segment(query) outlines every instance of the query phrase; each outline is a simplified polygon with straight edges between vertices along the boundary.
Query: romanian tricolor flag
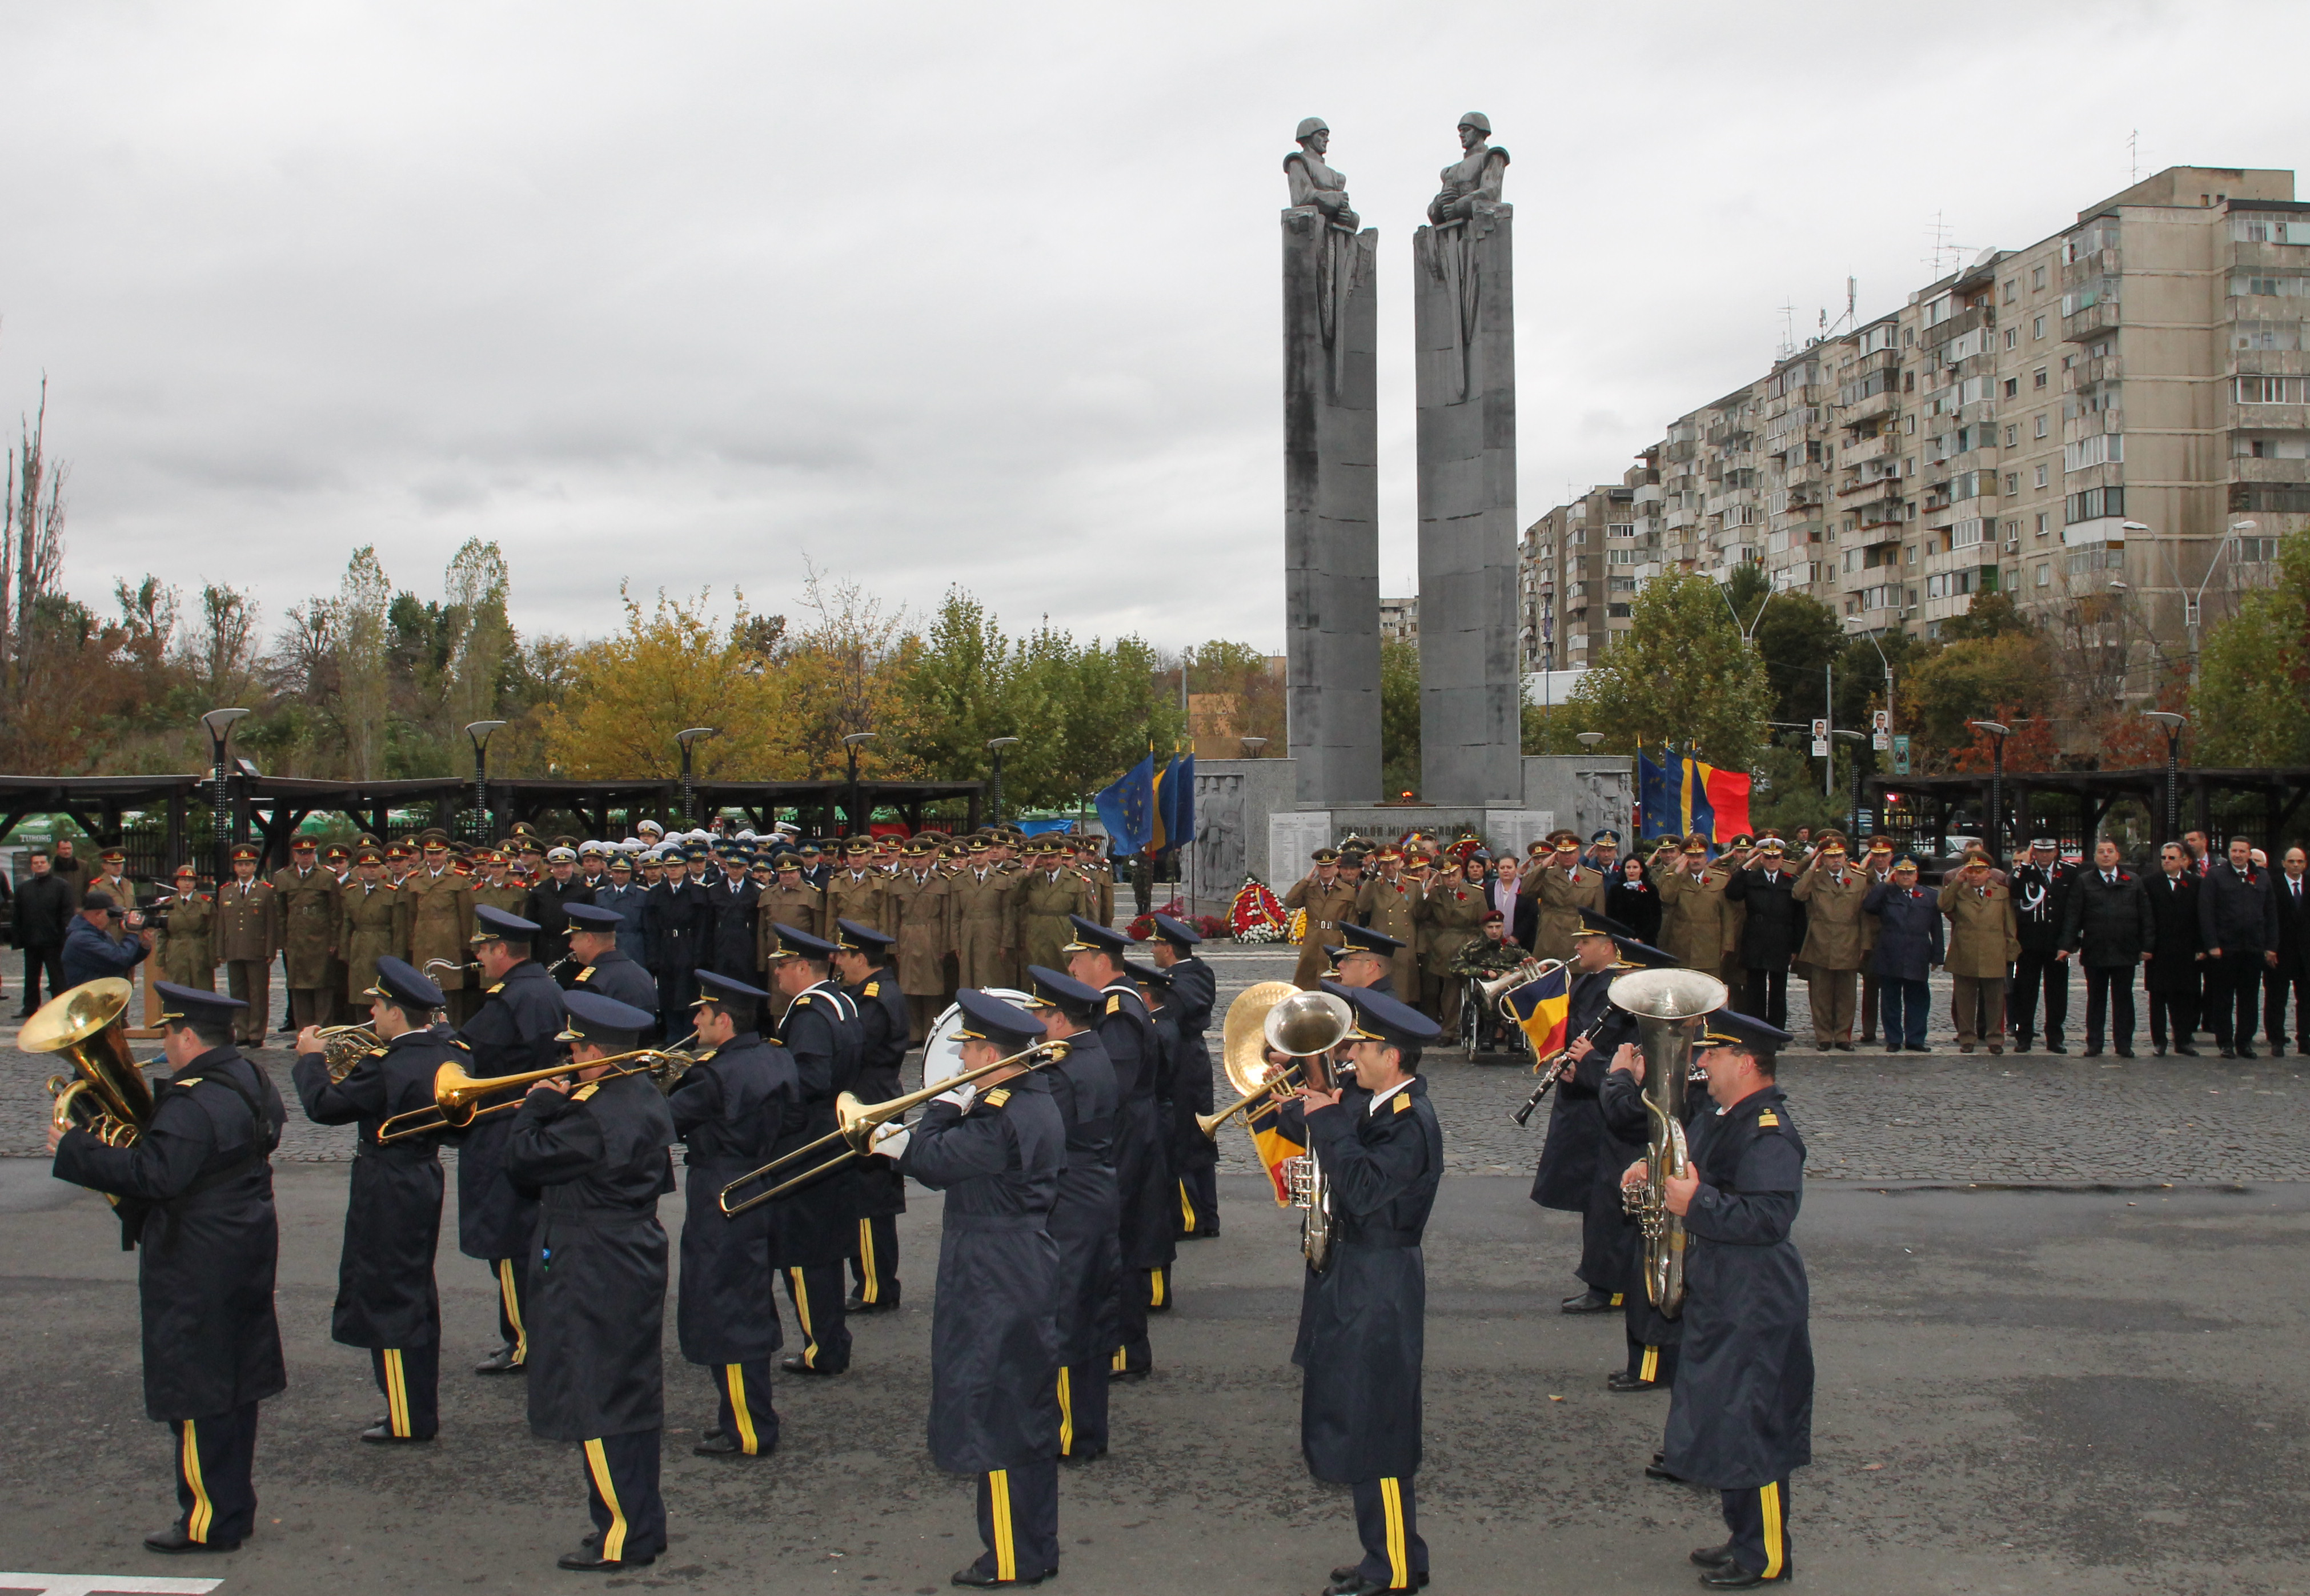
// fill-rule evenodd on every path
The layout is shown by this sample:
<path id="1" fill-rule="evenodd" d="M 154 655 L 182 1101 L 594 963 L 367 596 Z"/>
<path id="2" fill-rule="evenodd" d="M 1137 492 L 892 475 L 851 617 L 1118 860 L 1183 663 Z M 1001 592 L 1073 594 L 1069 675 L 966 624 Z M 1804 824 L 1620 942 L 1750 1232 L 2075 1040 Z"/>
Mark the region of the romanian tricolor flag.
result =
<path id="1" fill-rule="evenodd" d="M 1246 1113 L 1246 1122 L 1255 1152 L 1270 1177 L 1279 1208 L 1290 1206 L 1288 1184 L 1280 1167 L 1286 1159 L 1305 1154 L 1306 1145 L 1281 1130 L 1283 1106 L 1296 1100 L 1290 1094 L 1282 1094 L 1271 1097 L 1265 1105 Z"/>
<path id="2" fill-rule="evenodd" d="M 1699 834 L 1719 846 L 1753 830 L 1749 813 L 1752 778 L 1664 749 L 1659 765 L 1639 756 L 1640 798 L 1643 805 L 1643 833 L 1646 837 Z"/>
<path id="3" fill-rule="evenodd" d="M 1535 1057 L 1545 1057 L 1561 1050 L 1566 1045 L 1571 971 L 1559 967 L 1508 993 L 1507 1002 L 1520 1028 L 1532 1042 Z"/>

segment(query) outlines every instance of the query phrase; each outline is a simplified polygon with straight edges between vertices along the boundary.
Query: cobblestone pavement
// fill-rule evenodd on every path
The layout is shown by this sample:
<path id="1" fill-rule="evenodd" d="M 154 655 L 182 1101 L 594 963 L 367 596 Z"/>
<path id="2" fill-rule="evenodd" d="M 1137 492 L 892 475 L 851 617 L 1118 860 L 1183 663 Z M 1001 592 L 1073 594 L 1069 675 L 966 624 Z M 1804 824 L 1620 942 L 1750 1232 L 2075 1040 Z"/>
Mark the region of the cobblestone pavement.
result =
<path id="1" fill-rule="evenodd" d="M 1951 1183 L 2187 1184 L 2310 1180 L 2310 1074 L 2301 1058 L 2233 1062 L 2149 1057 L 2142 1037 L 2137 1060 L 2085 1059 L 2077 1054 L 2083 991 L 2073 992 L 2069 1055 L 1956 1054 L 1943 979 L 1936 983 L 1934 1054 L 1888 1055 L 1871 1047 L 1848 1054 L 1789 1054 L 1781 1074 L 1810 1148 L 1809 1171 L 1815 1179 Z M 1434 1059 L 1426 1072 L 1444 1126 L 1449 1166 L 1463 1173 L 1510 1174 L 1532 1169 L 1544 1134 L 1546 1106 L 1522 1129 L 1508 1117 L 1534 1083 L 1521 1065 L 1469 1065 L 1455 1052 Z M 0 1157 L 39 1153 L 53 1061 L 0 1048 Z M 275 1047 L 261 1055 L 293 1109 L 278 1158 L 287 1161 L 337 1161 L 352 1156 L 352 1132 L 313 1126 L 294 1111 L 287 1051 Z M 1254 982 L 1290 978 L 1295 952 L 1219 948 L 1208 956 L 1220 977 L 1211 1047 L 1228 1002 Z M 1222 1171 L 1256 1173 L 1247 1137 L 1232 1125 L 1221 1133 Z M 1803 1014 L 1802 983 L 1793 983 L 1793 1008 Z"/>

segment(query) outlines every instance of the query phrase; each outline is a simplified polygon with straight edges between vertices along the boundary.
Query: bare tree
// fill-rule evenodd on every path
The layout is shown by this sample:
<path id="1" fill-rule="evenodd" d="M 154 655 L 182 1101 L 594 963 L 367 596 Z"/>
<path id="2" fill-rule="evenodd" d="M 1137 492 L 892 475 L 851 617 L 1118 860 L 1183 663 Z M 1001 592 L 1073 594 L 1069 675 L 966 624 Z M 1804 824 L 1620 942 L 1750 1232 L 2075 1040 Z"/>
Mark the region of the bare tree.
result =
<path id="1" fill-rule="evenodd" d="M 62 572 L 65 513 L 61 495 L 68 468 L 47 460 L 44 439 L 47 382 L 43 377 L 39 405 L 32 418 L 21 423 L 19 446 L 8 456 L 5 505 L 0 510 L 0 693 L 12 713 L 22 714 L 27 707 L 27 688 L 36 666 L 40 605 L 57 593 Z"/>

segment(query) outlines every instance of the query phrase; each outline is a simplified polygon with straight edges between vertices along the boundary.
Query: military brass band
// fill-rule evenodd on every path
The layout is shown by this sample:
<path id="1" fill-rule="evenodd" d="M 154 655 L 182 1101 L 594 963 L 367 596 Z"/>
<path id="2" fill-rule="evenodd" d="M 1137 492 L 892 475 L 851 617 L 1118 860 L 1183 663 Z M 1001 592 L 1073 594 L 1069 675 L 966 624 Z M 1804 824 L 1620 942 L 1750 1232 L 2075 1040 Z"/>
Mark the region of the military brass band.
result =
<path id="1" fill-rule="evenodd" d="M 681 1392 L 708 1458 L 763 1459 L 779 1445 L 773 1375 L 831 1380 L 853 1366 L 852 1319 L 899 1305 L 898 1227 L 908 1180 L 942 1194 L 927 1439 L 938 1465 L 974 1479 L 981 1554 L 952 1575 L 964 1587 L 1036 1584 L 1059 1572 L 1058 1472 L 1110 1452 L 1110 1390 L 1152 1369 L 1150 1315 L 1171 1306 L 1177 1244 L 1218 1234 L 1215 1136 L 1236 1116 L 1303 1149 L 1277 1166 L 1301 1226 L 1302 1455 L 1315 1478 L 1350 1488 L 1360 1556 L 1328 1572 L 1333 1596 L 1425 1587 L 1431 1571 L 1419 1525 L 1425 1230 L 1444 1171 L 1444 1138 L 1420 1063 L 1444 1028 L 1421 1011 L 1416 889 L 1386 868 L 1352 885 L 1326 860 L 1292 894 L 1310 917 L 1297 980 L 1253 986 L 1225 1014 L 1222 1063 L 1236 1100 L 1215 1109 L 1206 1043 L 1217 984 L 1192 926 L 1154 915 L 1150 964 L 1132 957 L 1098 855 L 997 832 L 954 842 L 851 840 L 835 859 L 793 838 L 690 837 L 572 848 L 525 835 L 455 862 L 445 837 L 355 853 L 342 880 L 306 838 L 269 882 L 244 848 L 219 900 L 255 926 L 227 995 L 183 957 L 161 983 L 166 1072 L 148 1088 L 123 1039 L 128 982 L 100 978 L 55 997 L 27 1023 L 19 1045 L 55 1055 L 54 1173 L 109 1196 L 139 1258 L 147 1413 L 172 1426 L 179 1515 L 145 1542 L 160 1552 L 230 1551 L 256 1531 L 257 1405 L 287 1383 L 272 1294 L 278 1239 L 269 1164 L 288 1114 L 268 1075 L 241 1051 L 263 1039 L 269 959 L 285 953 L 299 1104 L 315 1123 L 356 1127 L 332 1338 L 368 1354 L 383 1409 L 360 1441 L 419 1445 L 438 1434 L 443 1330 L 434 1272 L 446 1186 L 441 1148 L 457 1150 L 458 1249 L 490 1271 L 499 1336 L 476 1374 L 525 1378 L 532 1431 L 577 1450 L 591 1528 L 560 1566 L 607 1573 L 648 1566 L 666 1549 L 662 1348 L 670 1245 L 657 1217 L 679 1142 L 689 1170 L 675 1312 L 678 1349 L 712 1390 Z M 1470 972 L 1481 1002 L 1561 970 L 1570 976 L 1568 1045 L 1539 1066 L 1557 1089 L 1533 1197 L 1584 1215 L 1576 1311 L 1621 1309 L 1629 1354 L 1613 1391 L 1671 1390 L 1663 1441 L 1646 1472 L 1718 1488 L 1729 1539 L 1693 1555 L 1705 1584 L 1729 1589 L 1789 1578 L 1788 1475 L 1808 1461 L 1811 1371 L 1803 1264 L 1791 1244 L 1804 1149 L 1773 1073 L 1786 1033 L 1725 1009 L 1726 991 L 1574 902 L 1561 954 Z M 924 1045 L 923 1087 L 901 1089 L 901 1063 Z"/>

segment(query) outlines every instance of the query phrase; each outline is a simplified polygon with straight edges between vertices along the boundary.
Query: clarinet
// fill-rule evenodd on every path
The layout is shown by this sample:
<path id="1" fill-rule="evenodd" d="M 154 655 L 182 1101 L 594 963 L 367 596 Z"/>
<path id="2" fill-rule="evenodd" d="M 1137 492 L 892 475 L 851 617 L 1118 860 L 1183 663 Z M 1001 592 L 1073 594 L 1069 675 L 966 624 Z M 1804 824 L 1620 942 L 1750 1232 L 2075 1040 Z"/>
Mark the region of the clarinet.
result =
<path id="1" fill-rule="evenodd" d="M 1520 1126 L 1528 1125 L 1529 1119 L 1558 1082 L 1559 1074 L 1556 1065 L 1569 1050 L 1569 1045 L 1533 1067 L 1545 1073 L 1541 1083 L 1523 1106 L 1510 1116 Z M 1587 1029 L 1576 1040 L 1593 1040 L 1611 1017 L 1613 1011 L 1609 1002 Z"/>

